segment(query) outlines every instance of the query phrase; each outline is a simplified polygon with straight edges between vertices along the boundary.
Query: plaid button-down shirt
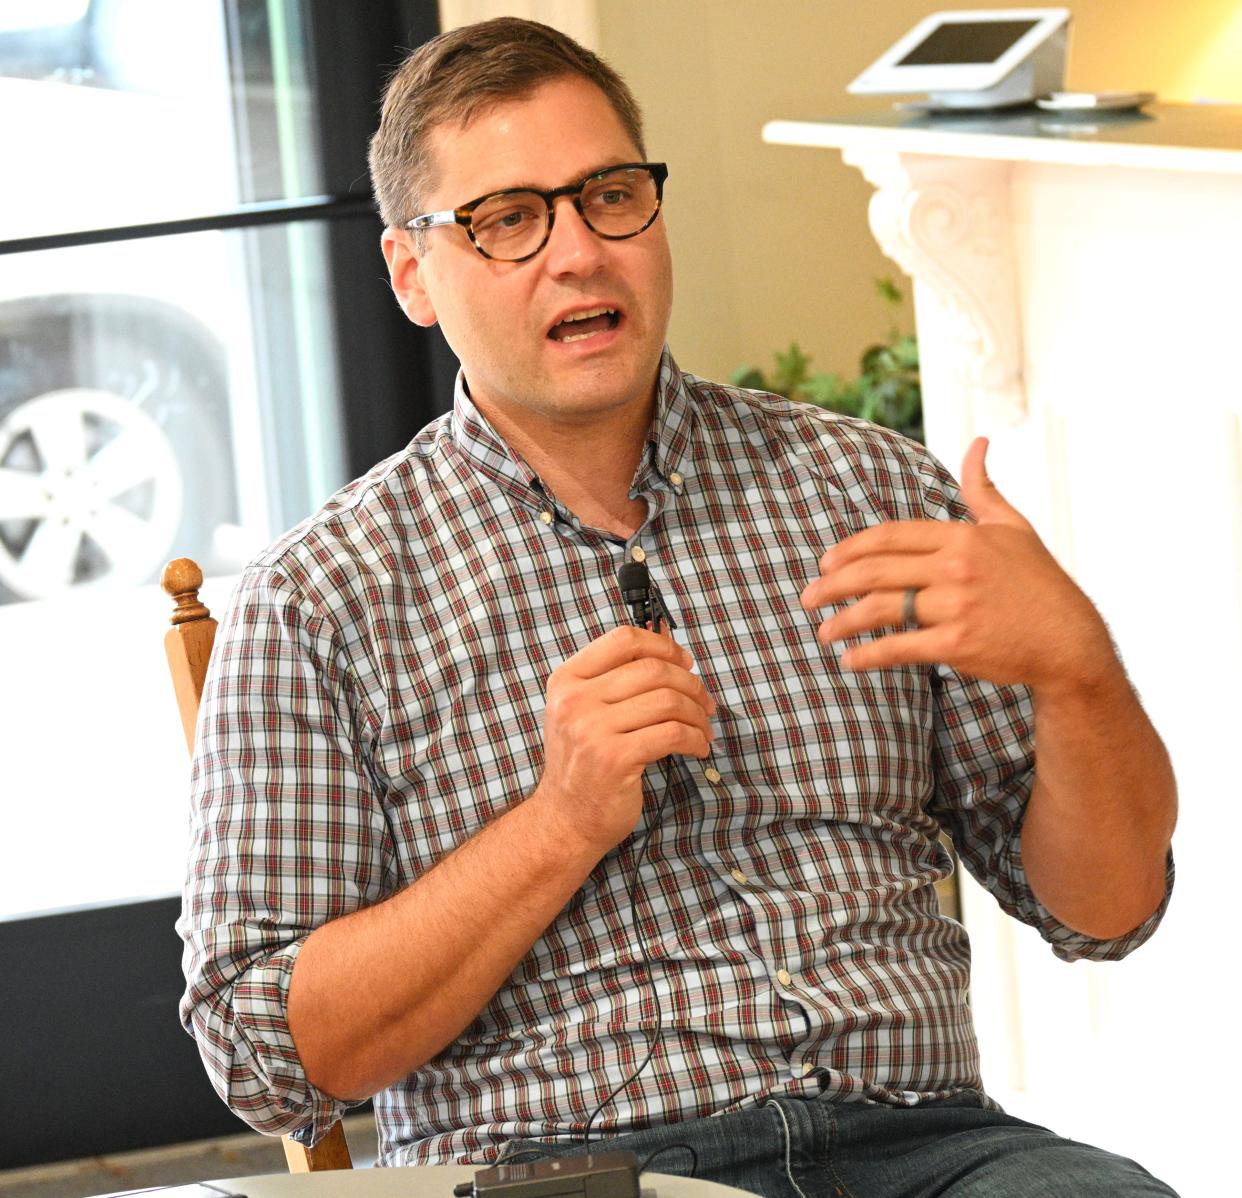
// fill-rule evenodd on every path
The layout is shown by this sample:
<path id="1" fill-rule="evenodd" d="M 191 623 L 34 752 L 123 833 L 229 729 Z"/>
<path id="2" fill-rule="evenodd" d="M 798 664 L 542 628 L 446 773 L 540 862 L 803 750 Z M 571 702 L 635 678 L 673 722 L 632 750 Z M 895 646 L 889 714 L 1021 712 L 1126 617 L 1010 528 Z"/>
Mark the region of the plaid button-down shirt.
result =
<path id="1" fill-rule="evenodd" d="M 1064 928 L 1034 897 L 1022 868 L 1021 823 L 1033 776 L 1030 694 L 919 665 L 851 674 L 814 637 L 820 618 L 798 604 L 824 548 L 879 521 L 967 517 L 950 476 L 919 447 L 880 428 L 681 374 L 666 351 L 659 374 L 657 416 L 630 494 L 647 500 L 649 518 L 628 542 L 581 524 L 488 425 L 458 382 L 454 408 L 250 564 L 221 626 L 201 710 L 193 778 L 192 850 L 182 919 L 188 987 L 182 1010 L 218 1091 L 260 1131 L 324 1131 L 345 1107 L 307 1083 L 286 1023 L 286 991 L 299 948 L 314 927 L 398 892 L 538 784 L 546 680 L 557 664 L 626 619 L 617 569 L 640 550 L 717 705 L 712 758 L 677 760 L 659 827 L 649 827 L 667 783 L 658 764 L 646 772 L 644 815 L 633 834 L 610 852 L 466 1031 L 424 1067 L 375 1098 L 384 1164 L 490 1160 L 510 1137 L 576 1137 L 597 1105 L 644 1057 L 661 1011 L 663 1028 L 651 1063 L 598 1117 L 596 1131 L 618 1132 L 730 1110 L 776 1094 L 830 1093 L 842 1099 L 904 1104 L 982 1084 L 967 999 L 969 953 L 964 929 L 939 911 L 933 885 L 951 868 L 937 834 L 946 829 L 965 863 L 1011 914 L 1037 927 L 1060 957 L 1118 958 L 1151 934 L 1164 908 L 1128 937 L 1102 943 Z M 639 928 L 632 927 L 626 886 L 647 832 L 636 897 Z"/>

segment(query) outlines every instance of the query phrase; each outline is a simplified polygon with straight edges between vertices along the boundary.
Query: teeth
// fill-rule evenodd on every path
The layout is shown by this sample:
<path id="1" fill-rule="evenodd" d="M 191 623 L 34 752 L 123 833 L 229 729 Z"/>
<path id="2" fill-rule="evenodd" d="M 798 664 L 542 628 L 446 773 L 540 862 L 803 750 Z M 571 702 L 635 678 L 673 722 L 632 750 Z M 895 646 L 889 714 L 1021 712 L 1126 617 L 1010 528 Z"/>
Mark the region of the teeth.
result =
<path id="1" fill-rule="evenodd" d="M 606 306 L 602 306 L 597 308 L 576 313 L 566 316 L 557 325 L 564 325 L 589 320 L 604 315 L 617 316 L 616 310 Z M 582 340 L 596 335 L 601 329 L 594 332 L 585 332 L 578 334 L 561 336 L 557 338 L 562 344 Z"/>

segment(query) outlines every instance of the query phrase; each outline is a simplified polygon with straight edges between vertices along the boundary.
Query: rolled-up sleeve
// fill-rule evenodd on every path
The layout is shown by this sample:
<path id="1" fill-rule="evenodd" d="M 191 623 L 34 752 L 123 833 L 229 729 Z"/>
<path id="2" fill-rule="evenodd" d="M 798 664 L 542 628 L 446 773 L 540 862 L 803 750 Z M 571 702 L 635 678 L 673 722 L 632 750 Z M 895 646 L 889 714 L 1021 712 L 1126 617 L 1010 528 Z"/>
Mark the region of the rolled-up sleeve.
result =
<path id="1" fill-rule="evenodd" d="M 383 898 L 387 827 L 363 750 L 370 713 L 359 697 L 340 633 L 284 571 L 267 565 L 244 574 L 220 628 L 201 704 L 192 772 L 189 864 L 178 930 L 184 941 L 183 965 L 188 985 L 181 1006 L 181 1021 L 196 1041 L 213 1086 L 235 1114 L 266 1135 L 298 1131 L 314 1142 L 348 1107 L 309 1084 L 286 1020 L 289 984 L 299 950 L 313 929 Z"/>
<path id="2" fill-rule="evenodd" d="M 1036 929 L 1057 956 L 1067 961 L 1120 959 L 1147 940 L 1161 921 L 1171 894 L 1175 871 L 1171 854 L 1167 862 L 1165 896 L 1159 908 L 1139 927 L 1114 939 L 1098 940 L 1065 926 L 1039 901 L 1029 883 L 1022 859 L 1022 827 L 1035 778 L 1033 698 L 1024 687 L 1000 687 L 940 670 L 939 715 L 935 737 L 936 793 L 932 810 L 948 832 L 962 861 L 1007 913 Z"/>
<path id="3" fill-rule="evenodd" d="M 1147 940 L 1162 920 L 1171 895 L 1175 873 L 1171 851 L 1167 860 L 1165 893 L 1159 908 L 1137 928 L 1114 939 L 1098 940 L 1065 926 L 1038 899 L 1028 881 L 1022 857 L 1022 827 L 1035 779 L 1034 711 L 1032 692 L 1023 686 L 999 686 L 940 667 L 936 671 L 937 708 L 933 747 L 935 789 L 931 809 L 950 837 L 962 862 L 1008 914 L 1035 928 L 1057 956 L 1065 960 L 1119 960 Z M 929 454 L 921 464 L 925 479 L 924 514 L 930 519 L 972 519 L 950 474 Z"/>

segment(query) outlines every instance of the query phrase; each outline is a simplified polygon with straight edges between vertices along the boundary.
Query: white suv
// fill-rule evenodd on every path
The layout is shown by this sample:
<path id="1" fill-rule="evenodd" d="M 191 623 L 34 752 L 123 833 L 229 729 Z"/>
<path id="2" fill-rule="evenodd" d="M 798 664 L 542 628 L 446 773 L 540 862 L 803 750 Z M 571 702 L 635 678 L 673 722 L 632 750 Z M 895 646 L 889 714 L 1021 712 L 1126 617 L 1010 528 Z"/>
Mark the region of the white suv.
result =
<path id="1" fill-rule="evenodd" d="M 244 524 L 266 526 L 262 500 L 241 512 L 235 467 L 238 444 L 258 442 L 251 325 L 239 234 L 207 233 L 0 255 L 0 602 L 51 597 L 82 583 L 149 583 L 172 551 L 198 555 L 209 570 L 229 564 L 229 532 Z M 0 2 L 0 159 L 8 176 L 0 209 L 0 240 L 132 225 L 232 208 L 239 202 L 222 7 L 212 4 Z M 169 65 L 169 20 L 193 50 Z"/>

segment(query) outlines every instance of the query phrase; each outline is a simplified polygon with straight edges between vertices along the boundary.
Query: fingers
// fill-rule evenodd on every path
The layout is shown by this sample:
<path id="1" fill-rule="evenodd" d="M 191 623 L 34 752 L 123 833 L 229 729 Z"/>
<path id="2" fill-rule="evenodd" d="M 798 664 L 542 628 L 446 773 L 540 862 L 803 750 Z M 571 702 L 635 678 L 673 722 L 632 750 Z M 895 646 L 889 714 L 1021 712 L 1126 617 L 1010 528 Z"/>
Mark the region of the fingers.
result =
<path id="1" fill-rule="evenodd" d="M 960 479 L 962 494 L 972 506 L 971 495 L 981 498 L 988 488 L 993 486 L 987 472 L 986 463 L 986 456 L 990 443 L 988 438 L 980 436 L 975 438 L 968 447 L 964 455 Z"/>
<path id="2" fill-rule="evenodd" d="M 809 611 L 831 603 L 877 591 L 902 591 L 909 587 L 922 588 L 932 584 L 939 571 L 931 552 L 918 553 L 877 553 L 845 562 L 808 584 L 801 593 L 801 605 Z"/>
<path id="3" fill-rule="evenodd" d="M 678 690 L 666 688 L 645 692 L 619 703 L 611 704 L 606 717 L 614 730 L 625 732 L 667 721 L 674 720 L 701 728 L 709 738 L 714 738 L 705 707 L 693 698 Z"/>
<path id="4" fill-rule="evenodd" d="M 893 634 L 847 650 L 841 657 L 841 665 L 848 669 L 858 671 L 882 668 L 894 665 L 913 663 L 931 664 L 945 661 L 948 656 L 943 637 L 933 629 Z"/>
<path id="5" fill-rule="evenodd" d="M 715 735 L 709 720 L 717 708 L 700 677 L 690 672 L 693 657 L 667 635 L 633 627 L 619 627 L 596 639 L 556 669 L 547 683 L 548 711 L 552 729 L 578 729 L 582 735 L 624 736 L 657 726 L 679 724 L 686 730 L 686 736 L 678 732 L 677 744 L 690 743 L 693 754 L 705 756 Z M 683 750 L 666 748 L 660 755 Z"/>
<path id="6" fill-rule="evenodd" d="M 987 471 L 986 456 L 990 441 L 985 437 L 978 437 L 971 443 L 964 456 L 961 474 L 961 490 L 962 496 L 980 523 L 1006 523 L 1029 527 L 1028 522 L 1004 497 L 992 481 Z"/>
<path id="7" fill-rule="evenodd" d="M 837 571 L 850 564 L 875 555 L 911 554 L 931 554 L 960 545 L 964 535 L 969 535 L 970 526 L 961 522 L 930 520 L 884 521 L 844 539 L 821 555 L 818 565 L 822 574 Z M 972 442 L 963 461 L 961 488 L 963 497 L 981 523 L 999 523 L 1030 529 L 1030 523 L 1006 500 L 987 474 L 986 457 L 989 444 L 987 437 L 979 437 Z M 920 585 L 914 581 L 900 585 Z"/>
<path id="8" fill-rule="evenodd" d="M 832 643 L 862 633 L 875 631 L 888 627 L 899 627 L 904 624 L 904 590 L 876 592 L 868 595 L 821 623 L 815 635 L 820 644 L 826 647 Z M 921 619 L 929 619 L 925 597 L 921 605 L 916 604 L 916 609 Z"/>
<path id="9" fill-rule="evenodd" d="M 997 498 L 1004 503 L 986 471 L 986 458 L 989 442 L 986 437 L 977 437 L 972 441 L 963 458 L 960 485 L 962 495 L 976 517 L 980 522 L 987 518 Z"/>
<path id="10" fill-rule="evenodd" d="M 711 755 L 711 740 L 701 729 L 681 722 L 672 721 L 644 727 L 629 734 L 627 738 L 630 742 L 636 761 L 647 763 L 672 755 L 691 756 L 702 759 Z"/>
<path id="11" fill-rule="evenodd" d="M 593 684 L 589 690 L 596 701 L 609 704 L 621 704 L 638 696 L 660 690 L 679 692 L 709 716 L 717 708 L 701 679 L 689 671 L 694 662 L 691 654 L 668 636 L 631 626 L 621 626 L 598 638 L 565 662 L 556 673 L 566 680 L 570 678 Z"/>
<path id="12" fill-rule="evenodd" d="M 678 663 L 685 669 L 692 664 L 691 654 L 668 636 L 646 629 L 625 625 L 613 629 L 590 643 L 567 660 L 560 668 L 579 678 L 593 678 L 607 673 L 626 663 L 643 658 L 655 658 Z"/>
<path id="13" fill-rule="evenodd" d="M 977 438 L 965 453 L 961 491 L 979 521 L 889 521 L 871 527 L 841 541 L 820 557 L 820 575 L 803 589 L 800 602 L 807 611 L 838 604 L 818 628 L 817 639 L 824 647 L 850 637 L 881 632 L 877 638 L 843 652 L 840 664 L 849 669 L 873 669 L 906 663 L 943 663 L 1002 685 L 1021 680 L 1033 686 L 1043 674 L 1065 673 L 1061 617 L 1049 613 L 1078 610 L 1080 594 L 1056 564 L 1031 525 L 1002 496 L 986 473 L 987 438 Z M 913 589 L 918 628 L 911 628 L 903 599 Z"/>
<path id="14" fill-rule="evenodd" d="M 623 663 L 606 673 L 578 683 L 589 690 L 593 701 L 603 705 L 598 717 L 608 730 L 617 733 L 629 733 L 660 725 L 678 723 L 696 733 L 690 739 L 694 755 L 706 754 L 715 735 L 709 719 L 717 708 L 702 680 L 687 669 L 680 656 L 676 662 L 654 657 L 645 657 Z"/>
<path id="15" fill-rule="evenodd" d="M 547 681 L 544 721 L 544 770 L 532 800 L 555 813 L 555 819 L 594 849 L 604 852 L 632 830 L 642 808 L 643 773 L 648 765 L 670 755 L 709 757 L 714 736 L 708 714 L 716 709 L 701 680 L 691 673 L 692 656 L 668 636 L 635 627 L 619 627 L 596 639 L 556 669 Z"/>
<path id="16" fill-rule="evenodd" d="M 853 670 L 870 669 L 911 662 L 941 662 L 950 650 L 956 633 L 940 625 L 939 603 L 935 592 L 920 589 L 916 599 L 915 610 L 919 625 L 913 629 L 906 626 L 904 607 L 904 590 L 876 592 L 868 595 L 822 623 L 816 633 L 817 640 L 825 647 L 848 638 L 885 629 L 900 630 L 847 650 L 840 656 L 841 666 Z"/>
<path id="17" fill-rule="evenodd" d="M 875 525 L 844 539 L 821 555 L 818 565 L 821 571 L 835 570 L 860 559 L 877 554 L 918 554 L 935 552 L 954 542 L 964 526 L 948 521 L 923 520 L 919 521 L 888 521 Z"/>
<path id="18" fill-rule="evenodd" d="M 654 658 L 642 658 L 619 666 L 598 678 L 596 693 L 601 700 L 608 703 L 621 703 L 638 695 L 662 689 L 676 690 L 692 699 L 710 715 L 716 710 L 716 704 L 708 693 L 702 679 L 680 663 Z"/>

